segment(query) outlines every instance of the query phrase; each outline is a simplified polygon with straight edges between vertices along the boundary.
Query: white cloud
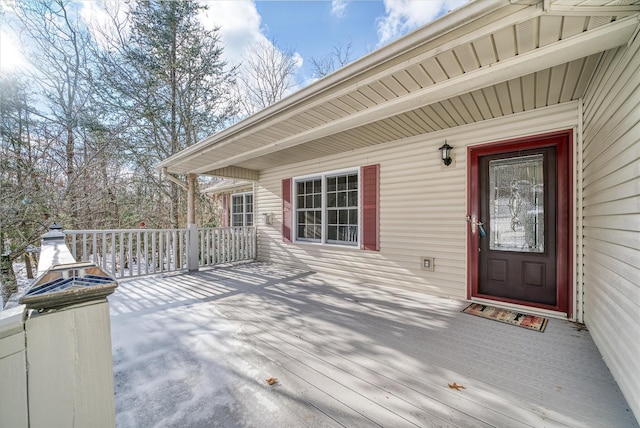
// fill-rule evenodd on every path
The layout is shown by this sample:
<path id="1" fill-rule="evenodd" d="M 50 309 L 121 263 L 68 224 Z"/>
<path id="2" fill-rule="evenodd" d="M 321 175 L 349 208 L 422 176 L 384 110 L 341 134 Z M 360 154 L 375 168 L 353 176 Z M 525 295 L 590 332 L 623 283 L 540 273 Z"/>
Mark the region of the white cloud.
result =
<path id="1" fill-rule="evenodd" d="M 346 14 L 347 0 L 332 0 L 332 4 L 331 13 L 338 18 L 343 18 Z"/>
<path id="2" fill-rule="evenodd" d="M 469 0 L 384 0 L 385 8 L 385 17 L 377 19 L 377 23 L 379 45 L 383 45 L 392 41 L 414 29 L 426 24 L 443 14 L 460 6 Z"/>
<path id="3" fill-rule="evenodd" d="M 219 35 L 224 48 L 223 57 L 230 66 L 240 65 L 251 54 L 252 46 L 273 43 L 264 34 L 266 30 L 262 24 L 262 20 L 255 6 L 255 1 L 251 0 L 237 1 L 213 0 L 202 2 L 208 6 L 208 10 L 201 14 L 200 19 L 205 28 L 219 27 Z M 293 52 L 298 69 L 302 67 L 303 57 L 297 52 Z"/>
<path id="4" fill-rule="evenodd" d="M 224 50 L 224 57 L 230 65 L 237 65 L 241 62 L 249 47 L 257 42 L 265 39 L 261 29 L 261 18 L 257 11 L 254 1 L 226 1 L 210 1 L 204 2 L 209 8 L 200 15 L 201 21 L 206 28 L 220 27 L 219 33 Z"/>
<path id="5" fill-rule="evenodd" d="M 104 34 L 108 34 L 113 31 L 112 27 L 114 18 L 120 23 L 126 22 L 126 16 L 130 6 L 129 2 L 124 2 L 117 0 L 97 0 L 95 1 L 88 1 L 80 3 L 81 7 L 79 10 L 80 15 L 90 31 L 92 36 L 100 46 L 104 47 L 107 43 Z"/>

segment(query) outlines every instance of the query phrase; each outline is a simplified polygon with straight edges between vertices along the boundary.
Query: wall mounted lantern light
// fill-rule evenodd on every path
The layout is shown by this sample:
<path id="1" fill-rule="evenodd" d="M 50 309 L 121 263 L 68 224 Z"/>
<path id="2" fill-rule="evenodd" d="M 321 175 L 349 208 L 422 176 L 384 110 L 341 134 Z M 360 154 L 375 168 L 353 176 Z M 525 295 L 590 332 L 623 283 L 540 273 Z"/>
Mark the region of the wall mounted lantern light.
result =
<path id="1" fill-rule="evenodd" d="M 453 147 L 447 144 L 446 139 L 445 142 L 438 150 L 441 152 L 441 158 L 444 165 L 447 166 L 451 165 L 452 161 L 451 154 Z"/>

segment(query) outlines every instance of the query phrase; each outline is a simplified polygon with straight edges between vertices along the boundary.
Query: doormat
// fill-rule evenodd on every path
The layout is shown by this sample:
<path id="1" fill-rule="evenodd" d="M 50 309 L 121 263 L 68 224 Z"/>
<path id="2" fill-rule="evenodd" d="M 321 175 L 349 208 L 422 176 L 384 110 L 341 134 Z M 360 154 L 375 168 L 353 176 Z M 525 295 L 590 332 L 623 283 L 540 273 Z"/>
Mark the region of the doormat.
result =
<path id="1" fill-rule="evenodd" d="M 543 332 L 546 327 L 548 320 L 547 318 L 517 312 L 510 310 L 493 307 L 476 303 L 471 303 L 464 309 L 461 311 L 469 314 L 510 324 L 529 329 L 541 332 Z"/>

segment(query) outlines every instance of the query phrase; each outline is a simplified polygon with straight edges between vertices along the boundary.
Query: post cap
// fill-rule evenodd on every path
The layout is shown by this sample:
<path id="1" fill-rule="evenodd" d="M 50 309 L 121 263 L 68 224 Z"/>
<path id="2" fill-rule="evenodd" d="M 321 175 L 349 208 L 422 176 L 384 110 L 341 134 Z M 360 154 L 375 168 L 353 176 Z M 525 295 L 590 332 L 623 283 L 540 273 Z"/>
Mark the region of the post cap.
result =
<path id="1" fill-rule="evenodd" d="M 49 228 L 49 232 L 48 232 L 41 236 L 43 241 L 60 240 L 64 240 L 65 236 L 65 235 L 62 231 L 62 226 L 54 222 Z"/>

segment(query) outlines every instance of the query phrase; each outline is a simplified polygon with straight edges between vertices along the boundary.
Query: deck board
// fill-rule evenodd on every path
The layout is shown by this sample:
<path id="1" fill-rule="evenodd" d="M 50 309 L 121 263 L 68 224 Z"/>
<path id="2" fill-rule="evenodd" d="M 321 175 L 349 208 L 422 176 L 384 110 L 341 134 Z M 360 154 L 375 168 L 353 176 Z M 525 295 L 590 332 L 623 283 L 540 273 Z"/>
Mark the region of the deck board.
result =
<path id="1" fill-rule="evenodd" d="M 216 370 L 227 370 L 226 402 L 210 409 L 212 420 L 220 420 L 219 426 L 339 426 L 566 427 L 639 427 L 587 332 L 566 321 L 551 319 L 544 334 L 460 313 L 466 303 L 392 288 L 374 288 L 354 280 L 332 277 L 278 265 L 251 263 L 187 274 L 123 281 L 111 300 L 115 379 L 138 375 L 141 366 L 133 360 L 153 361 L 157 356 L 126 350 L 139 344 L 129 336 L 138 329 L 150 347 L 155 334 L 167 348 L 166 355 L 178 354 L 184 359 L 191 351 L 180 345 L 183 341 L 191 346 L 190 330 L 173 328 L 165 319 L 192 319 L 195 311 L 203 313 L 193 328 L 208 345 L 211 356 L 193 355 L 196 368 L 209 365 L 209 358 L 218 362 Z M 134 407 L 137 393 L 116 381 L 116 403 L 119 426 L 146 426 L 135 422 L 136 418 L 158 418 L 158 425 L 170 425 L 160 411 L 150 415 Z M 271 376 L 279 378 L 275 387 L 264 386 L 264 378 Z M 465 387 L 458 392 L 448 386 L 454 382 Z M 234 388 L 248 393 L 241 395 L 233 393 Z M 128 339 L 118 337 L 126 331 Z M 216 331 L 230 332 L 228 337 Z"/>

